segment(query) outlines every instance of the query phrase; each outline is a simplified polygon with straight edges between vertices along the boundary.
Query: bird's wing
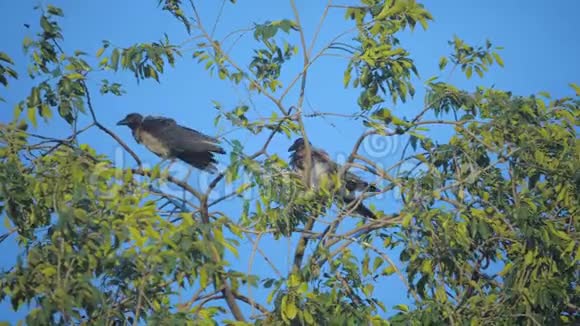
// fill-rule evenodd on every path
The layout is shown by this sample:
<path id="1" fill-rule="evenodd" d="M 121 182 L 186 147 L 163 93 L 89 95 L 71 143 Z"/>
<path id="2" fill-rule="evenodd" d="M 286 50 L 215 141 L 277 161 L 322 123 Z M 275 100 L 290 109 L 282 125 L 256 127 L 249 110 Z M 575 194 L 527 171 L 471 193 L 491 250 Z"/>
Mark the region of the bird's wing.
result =
<path id="1" fill-rule="evenodd" d="M 303 168 L 303 158 L 296 152 L 292 152 L 290 155 L 289 165 L 293 170 L 297 171 Z"/>
<path id="2" fill-rule="evenodd" d="M 365 181 L 357 175 L 351 172 L 347 171 L 343 179 L 346 185 L 346 187 L 349 191 L 353 191 L 357 190 L 362 191 L 369 191 L 373 192 L 379 189 Z M 329 155 L 325 152 L 321 150 L 314 151 L 317 158 L 325 162 L 329 167 L 329 171 L 332 173 L 338 173 L 342 167 L 338 164 L 330 159 Z"/>
<path id="3" fill-rule="evenodd" d="M 214 153 L 225 154 L 225 150 L 218 145 L 217 140 L 193 129 L 177 125 L 173 131 L 172 143 L 180 152 L 178 157 L 193 166 L 211 173 L 215 173 L 217 169 L 215 165 L 217 162 L 214 157 Z"/>
<path id="4" fill-rule="evenodd" d="M 346 188 L 350 191 L 370 191 L 372 192 L 379 191 L 379 189 L 373 185 L 365 181 L 357 175 L 351 172 L 347 171 L 343 179 L 346 185 Z M 319 149 L 313 147 L 312 152 L 313 161 L 322 163 L 326 165 L 328 173 L 338 173 L 342 167 L 332 160 L 326 151 Z"/>
<path id="5" fill-rule="evenodd" d="M 181 126 L 176 126 L 174 132 L 175 137 L 174 144 L 180 148 L 185 151 L 192 152 L 213 152 L 222 154 L 226 154 L 225 153 L 224 149 L 219 146 L 217 139 L 213 138 L 193 129 Z"/>
<path id="6" fill-rule="evenodd" d="M 366 191 L 375 192 L 380 190 L 375 186 L 365 181 L 357 175 L 351 172 L 347 171 L 345 175 L 344 180 L 345 180 L 347 189 L 351 191 L 356 190 L 362 191 Z"/>
<path id="7" fill-rule="evenodd" d="M 332 160 L 327 152 L 317 148 L 311 147 L 312 164 L 313 172 L 319 175 L 313 175 L 312 178 L 319 179 L 324 174 L 338 173 L 342 167 Z M 379 191 L 379 189 L 365 181 L 356 174 L 347 171 L 343 180 L 344 180 L 347 191 L 370 191 L 372 192 Z M 304 166 L 305 150 L 297 151 L 291 154 L 290 164 L 295 168 L 302 169 Z M 315 167 L 323 167 L 325 168 L 321 168 L 315 169 Z"/>
<path id="8" fill-rule="evenodd" d="M 305 165 L 306 156 L 306 152 L 304 146 L 299 149 L 295 150 L 291 152 L 290 157 L 290 163 L 289 161 L 291 167 L 296 170 L 300 170 L 304 169 Z M 311 147 L 311 160 L 314 164 L 315 162 L 326 163 L 330 161 L 329 157 L 327 153 L 321 150 Z"/>
<path id="9" fill-rule="evenodd" d="M 355 212 L 364 217 L 373 219 L 377 219 L 378 217 L 366 206 L 362 203 L 360 203 L 356 206 L 355 211 Z"/>
<path id="10" fill-rule="evenodd" d="M 330 158 L 329 154 L 325 151 L 317 148 L 312 147 L 311 150 L 313 160 L 321 162 L 326 164 L 329 165 L 329 168 L 333 168 L 337 165 Z"/>
<path id="11" fill-rule="evenodd" d="M 219 142 L 219 140 L 215 138 L 202 133 L 198 131 L 187 127 L 181 126 L 183 128 L 205 140 L 210 141 L 215 143 Z"/>
<path id="12" fill-rule="evenodd" d="M 179 153 L 188 152 L 186 153 L 203 152 L 214 152 L 223 154 L 226 152 L 217 144 L 218 140 L 193 129 L 179 125 L 171 118 L 148 116 L 143 121 L 141 128 L 153 136 L 161 139 L 163 143 L 171 147 L 172 152 Z"/>
<path id="13" fill-rule="evenodd" d="M 175 120 L 159 117 L 146 117 L 142 122 L 141 126 L 134 133 L 136 140 L 146 146 L 152 152 L 162 157 L 170 157 L 172 152 L 173 152 L 172 147 L 166 136 L 167 132 L 167 129 L 171 129 L 175 124 Z"/>
<path id="14" fill-rule="evenodd" d="M 312 164 L 311 168 L 314 175 L 311 176 L 317 181 L 325 174 L 336 173 L 340 171 L 341 166 L 332 160 L 326 151 L 317 148 L 311 147 Z M 378 191 L 376 187 L 368 183 L 355 174 L 350 172 L 346 172 L 344 179 L 346 186 L 339 194 L 340 199 L 345 203 L 349 204 L 355 204 L 354 202 L 356 198 L 353 191 L 357 190 Z M 301 169 L 306 155 L 305 151 L 303 148 L 302 150 L 293 152 L 290 157 L 290 164 Z M 363 203 L 358 203 L 354 211 L 358 214 L 368 218 L 377 219 L 376 215 L 367 207 Z"/>
<path id="15" fill-rule="evenodd" d="M 215 165 L 217 162 L 214 157 L 212 152 L 207 151 L 205 152 L 183 152 L 178 154 L 177 157 L 187 163 L 197 168 L 208 172 L 213 173 L 217 172 L 217 169 Z"/>
<path id="16" fill-rule="evenodd" d="M 142 123 L 142 127 L 145 128 L 152 127 L 161 128 L 165 128 L 177 125 L 176 121 L 173 119 L 165 117 L 155 116 L 147 116 L 143 119 Z"/>

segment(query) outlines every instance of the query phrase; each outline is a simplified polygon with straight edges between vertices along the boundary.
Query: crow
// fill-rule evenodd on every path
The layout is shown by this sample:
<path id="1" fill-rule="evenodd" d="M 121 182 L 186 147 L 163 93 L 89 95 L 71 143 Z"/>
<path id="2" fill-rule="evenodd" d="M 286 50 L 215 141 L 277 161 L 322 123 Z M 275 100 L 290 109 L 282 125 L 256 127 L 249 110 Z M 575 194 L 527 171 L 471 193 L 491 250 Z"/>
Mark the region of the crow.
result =
<path id="1" fill-rule="evenodd" d="M 125 125 L 130 128 L 135 139 L 138 143 L 142 144 L 152 152 L 163 159 L 169 159 L 173 162 L 175 159 L 179 159 L 198 169 L 212 173 L 218 172 L 215 163 L 217 163 L 214 157 L 214 153 L 223 154 L 227 153 L 218 144 L 218 140 L 195 130 L 177 124 L 176 121 L 170 118 L 154 116 L 148 116 L 144 117 L 138 113 L 130 113 L 123 119 L 116 124 L 119 125 Z"/>
<path id="2" fill-rule="evenodd" d="M 326 176 L 328 181 L 332 180 L 331 175 L 339 173 L 341 168 L 336 162 L 332 161 L 326 152 L 310 145 L 311 155 L 310 187 L 319 188 L 323 177 Z M 380 190 L 375 186 L 370 184 L 351 172 L 346 172 L 342 178 L 342 184 L 339 191 L 337 199 L 347 204 L 353 204 L 357 199 L 354 191 L 364 191 L 377 192 Z M 290 159 L 290 166 L 301 175 L 304 176 L 305 170 L 305 162 L 306 158 L 305 143 L 303 138 L 298 138 L 287 151 L 291 152 Z M 353 211 L 365 217 L 376 219 L 376 215 L 368 208 L 360 202 Z"/>

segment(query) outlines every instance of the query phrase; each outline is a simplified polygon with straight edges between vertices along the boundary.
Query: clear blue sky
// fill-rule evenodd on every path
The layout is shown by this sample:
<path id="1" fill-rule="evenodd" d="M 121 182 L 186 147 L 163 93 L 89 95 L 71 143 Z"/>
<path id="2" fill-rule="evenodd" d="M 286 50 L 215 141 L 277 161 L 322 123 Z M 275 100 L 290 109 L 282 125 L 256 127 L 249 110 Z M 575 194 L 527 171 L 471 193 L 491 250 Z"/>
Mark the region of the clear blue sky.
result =
<path id="1" fill-rule="evenodd" d="M 580 25 L 577 21 L 580 4 L 577 0 L 545 1 L 482 1 L 438 0 L 425 3 L 435 19 L 426 33 L 421 29 L 401 35 L 402 45 L 410 51 L 423 80 L 438 74 L 437 62 L 441 56 L 449 53 L 447 42 L 456 34 L 469 43 L 481 44 L 488 38 L 496 45 L 506 48 L 501 52 L 506 68 L 493 67 L 483 80 L 476 76 L 467 82 L 459 70 L 451 77 L 451 82 L 468 89 L 481 85 L 510 90 L 519 95 L 527 95 L 545 90 L 557 97 L 572 94 L 567 83 L 580 81 L 580 44 L 578 40 Z M 190 57 L 191 49 L 178 62 L 175 69 L 167 69 L 159 84 L 154 81 L 145 81 L 138 85 L 130 73 L 91 75 L 93 99 L 100 121 L 116 132 L 151 166 L 159 160 L 132 140 L 128 129 L 118 127 L 113 124 L 131 111 L 177 118 L 181 123 L 215 136 L 228 131 L 227 125 L 213 126 L 214 113 L 211 100 L 218 100 L 226 109 L 245 103 L 252 107 L 252 114 L 267 116 L 276 110 L 271 103 L 259 96 L 250 94 L 243 88 L 208 76 L 206 71 Z M 101 40 L 108 40 L 118 46 L 160 40 L 166 32 L 173 43 L 179 44 L 187 38 L 181 24 L 157 8 L 157 1 L 122 1 L 104 0 L 100 1 L 41 1 L 63 7 L 66 16 L 61 22 L 65 38 L 64 49 L 68 52 L 78 49 L 94 54 L 101 46 Z M 8 54 L 16 61 L 21 79 L 11 82 L 9 89 L 0 88 L 0 95 L 8 100 L 0 105 L 0 122 L 11 120 L 13 105 L 26 96 L 33 82 L 26 78 L 26 61 L 21 47 L 22 39 L 38 29 L 38 13 L 31 9 L 38 1 L 4 1 L 0 2 L 0 28 L 2 35 L 0 50 Z M 356 91 L 343 89 L 342 82 L 345 63 L 342 58 L 324 57 L 309 73 L 305 110 L 345 113 L 356 111 Z M 227 3 L 216 32 L 218 39 L 234 29 L 250 27 L 252 23 L 293 17 L 288 1 L 239 0 L 236 6 Z M 359 121 L 313 118 L 307 120 L 307 131 L 315 145 L 324 148 L 339 160 L 348 154 L 363 128 Z M 309 43 L 326 1 L 298 0 L 300 14 Z M 382 280 L 376 292 L 388 307 L 409 301 L 397 276 Z M 283 272 L 288 269 L 289 241 L 265 239 L 261 246 Z M 335 35 L 348 28 L 341 10 L 331 11 L 315 48 L 319 49 Z M 94 129 L 81 138 L 102 153 L 114 156 L 119 150 L 114 141 Z M 123 85 L 128 94 L 120 97 L 98 95 L 98 83 L 104 76 Z M 254 44 L 249 34 L 240 40 L 231 54 L 246 66 Z M 0 267 L 5 268 L 14 263 L 17 249 L 12 237 L 0 245 Z M 402 115 L 410 116 L 422 107 L 423 89 L 418 83 L 416 99 L 404 105 L 390 106 Z M 382 156 L 374 158 L 387 165 L 400 155 L 404 143 L 390 139 Z M 56 120 L 49 126 L 41 126 L 36 132 L 55 137 L 64 137 L 70 134 L 70 128 Z M 220 1 L 198 1 L 205 24 L 213 24 Z M 246 145 L 248 154 L 262 145 L 261 140 L 241 131 L 226 135 L 228 139 L 238 138 Z M 24 314 L 12 312 L 8 301 L 0 304 L 0 320 L 16 321 Z M 248 271 L 249 245 L 244 242 L 239 259 L 232 266 L 242 271 Z M 281 136 L 272 143 L 272 150 L 286 158 L 289 141 Z M 300 55 L 283 71 L 284 81 L 293 78 L 300 64 Z M 392 196 L 375 202 L 378 208 L 393 209 L 397 204 Z M 258 256 L 252 268 L 254 274 L 270 269 Z M 233 200 L 222 205 L 224 210 L 231 213 L 239 211 L 240 202 Z M 297 92 L 293 92 L 285 104 L 295 104 Z M 255 290 L 252 294 L 261 299 L 265 292 Z M 223 168 L 229 161 L 225 155 L 221 161 Z M 125 166 L 133 165 L 126 156 Z M 24 28 L 25 23 L 32 25 L 32 30 Z M 448 132 L 441 129 L 441 136 Z"/>

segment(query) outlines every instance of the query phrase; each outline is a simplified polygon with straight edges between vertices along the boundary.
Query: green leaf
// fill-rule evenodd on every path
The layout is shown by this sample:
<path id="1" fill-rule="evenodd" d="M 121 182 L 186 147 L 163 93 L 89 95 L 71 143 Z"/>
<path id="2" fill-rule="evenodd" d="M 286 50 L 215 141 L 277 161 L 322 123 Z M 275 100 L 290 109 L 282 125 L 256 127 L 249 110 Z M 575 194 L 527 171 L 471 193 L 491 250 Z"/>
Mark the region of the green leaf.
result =
<path id="1" fill-rule="evenodd" d="M 430 259 L 425 259 L 427 260 L 424 260 L 421 266 L 421 272 L 423 272 L 425 274 L 431 275 L 433 271 L 433 267 L 432 262 Z"/>
<path id="2" fill-rule="evenodd" d="M 291 274 L 288 280 L 288 287 L 292 288 L 296 287 L 301 284 L 300 279 L 296 274 Z"/>
<path id="3" fill-rule="evenodd" d="M 12 225 L 9 218 L 7 217 L 9 216 L 5 216 L 4 219 L 4 226 L 6 230 L 10 230 L 12 227 Z"/>
<path id="4" fill-rule="evenodd" d="M 233 253 L 236 258 L 239 258 L 239 254 L 237 248 L 229 243 L 228 241 L 224 241 L 222 244 L 232 253 Z"/>
<path id="5" fill-rule="evenodd" d="M 573 88 L 576 94 L 576 96 L 580 96 L 580 86 L 574 83 L 570 83 L 569 85 Z"/>
<path id="6" fill-rule="evenodd" d="M 367 283 L 363 288 L 363 292 L 367 297 L 371 297 L 373 293 L 374 289 L 374 285 L 371 283 Z"/>
<path id="7" fill-rule="evenodd" d="M 393 309 L 398 310 L 404 312 L 409 312 L 409 307 L 407 305 L 403 304 L 398 304 L 393 307 Z"/>
<path id="8" fill-rule="evenodd" d="M 145 76 L 147 77 L 151 77 L 155 79 L 155 80 L 159 82 L 159 80 L 157 72 L 152 66 L 147 66 L 145 69 Z"/>
<path id="9" fill-rule="evenodd" d="M 436 297 L 438 301 L 443 303 L 447 302 L 447 295 L 444 287 L 442 286 L 437 286 L 435 292 L 435 297 Z"/>
<path id="10" fill-rule="evenodd" d="M 352 68 L 350 67 L 345 70 L 343 80 L 343 84 L 345 88 L 348 87 L 349 84 L 351 79 L 351 74 Z"/>
<path id="11" fill-rule="evenodd" d="M 77 80 L 86 78 L 81 74 L 79 73 L 70 73 L 72 74 L 65 75 L 68 79 L 73 80 Z"/>
<path id="12" fill-rule="evenodd" d="M 17 104 L 16 104 L 13 110 L 13 119 L 15 119 L 15 120 L 19 118 L 21 114 L 24 109 L 23 104 L 21 103 Z"/>
<path id="13" fill-rule="evenodd" d="M 29 120 L 36 129 L 37 126 L 37 119 L 36 117 L 37 109 L 33 107 L 29 107 L 27 111 L 27 115 Z"/>
<path id="14" fill-rule="evenodd" d="M 277 291 L 276 287 L 275 289 L 274 289 L 268 294 L 266 302 L 269 304 L 271 303 Z M 285 302 L 284 300 L 285 296 L 282 300 L 283 304 Z"/>
<path id="15" fill-rule="evenodd" d="M 45 277 L 49 278 L 54 275 L 56 274 L 56 268 L 53 266 L 48 266 L 42 269 L 42 275 L 43 273 Z"/>
<path id="16" fill-rule="evenodd" d="M 209 279 L 207 269 L 202 267 L 199 271 L 200 277 L 200 285 L 202 288 L 206 288 L 208 285 L 208 279 Z"/>
<path id="17" fill-rule="evenodd" d="M 56 7 L 52 5 L 48 5 L 47 8 L 47 12 L 52 15 L 59 16 L 63 17 L 63 12 L 61 8 Z"/>
<path id="18" fill-rule="evenodd" d="M 406 228 L 409 227 L 410 224 L 413 217 L 414 216 L 410 213 L 405 213 L 403 217 L 402 226 Z"/>
<path id="19" fill-rule="evenodd" d="M 104 47 L 103 47 L 99 49 L 96 54 L 97 58 L 98 58 L 104 53 L 105 49 Z"/>
<path id="20" fill-rule="evenodd" d="M 287 306 L 288 296 L 284 296 L 283 298 L 282 296 L 281 305 L 282 315 L 284 319 L 287 319 L 287 314 L 286 309 L 287 311 Z"/>
<path id="21" fill-rule="evenodd" d="M 8 63 L 13 65 L 14 63 L 12 59 L 5 53 L 0 51 L 0 60 Z"/>
<path id="22" fill-rule="evenodd" d="M 128 226 L 128 229 L 132 239 L 135 240 L 136 246 L 141 247 L 144 245 L 144 239 L 141 235 L 139 231 L 135 228 L 130 226 Z"/>
<path id="23" fill-rule="evenodd" d="M 548 99 L 552 98 L 551 97 L 551 94 L 550 96 L 549 92 L 544 91 L 540 91 L 539 93 L 538 91 L 538 95 L 539 95 Z"/>
<path id="24" fill-rule="evenodd" d="M 150 174 L 150 178 L 154 180 L 154 179 L 158 179 L 161 175 L 161 168 L 160 164 L 157 164 L 151 169 Z"/>
<path id="25" fill-rule="evenodd" d="M 52 118 L 52 111 L 49 106 L 45 103 L 42 103 L 41 105 L 41 109 L 40 114 L 43 118 L 48 119 Z"/>
<path id="26" fill-rule="evenodd" d="M 218 72 L 218 77 L 222 80 L 224 80 L 227 76 L 227 71 L 225 70 L 226 69 L 220 68 Z"/>
<path id="27" fill-rule="evenodd" d="M 53 27 L 47 17 L 43 15 L 41 18 L 40 23 L 43 30 L 48 33 L 52 33 L 53 31 Z"/>
<path id="28" fill-rule="evenodd" d="M 443 56 L 442 56 L 439 61 L 439 69 L 442 70 L 447 66 L 448 61 L 447 57 Z"/>
<path id="29" fill-rule="evenodd" d="M 396 271 L 396 267 L 391 265 L 389 265 L 382 271 L 383 275 L 388 276 L 394 274 Z"/>
<path id="30" fill-rule="evenodd" d="M 473 70 L 472 66 L 468 66 L 466 69 L 465 73 L 467 78 L 470 79 L 472 75 Z"/>
<path id="31" fill-rule="evenodd" d="M 111 56 L 111 67 L 116 71 L 118 68 L 119 58 L 120 54 L 118 49 L 114 49 Z"/>
<path id="32" fill-rule="evenodd" d="M 293 299 L 289 298 L 289 299 L 287 302 L 285 312 L 286 316 L 291 320 L 295 318 L 297 314 L 298 310 L 295 304 Z"/>
<path id="33" fill-rule="evenodd" d="M 525 256 L 525 257 L 524 261 L 526 265 L 531 265 L 534 260 L 535 255 L 534 251 L 528 251 Z"/>
<path id="34" fill-rule="evenodd" d="M 305 310 L 303 311 L 303 315 L 305 322 L 309 325 L 315 324 L 314 323 L 314 319 L 312 315 L 309 311 Z"/>
<path id="35" fill-rule="evenodd" d="M 504 67 L 504 63 L 503 60 L 497 52 L 493 52 L 492 54 L 494 57 L 496 61 L 500 66 L 500 67 Z"/>
<path id="36" fill-rule="evenodd" d="M 375 257 L 373 264 L 373 272 L 377 270 L 384 262 L 384 260 L 383 259 L 379 257 Z"/>

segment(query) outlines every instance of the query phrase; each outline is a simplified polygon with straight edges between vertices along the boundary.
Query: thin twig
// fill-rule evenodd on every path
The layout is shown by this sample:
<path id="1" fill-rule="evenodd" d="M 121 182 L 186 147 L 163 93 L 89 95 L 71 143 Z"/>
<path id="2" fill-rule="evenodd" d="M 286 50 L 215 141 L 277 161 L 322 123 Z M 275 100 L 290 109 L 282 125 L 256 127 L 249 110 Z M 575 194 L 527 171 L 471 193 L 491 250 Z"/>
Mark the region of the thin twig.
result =
<path id="1" fill-rule="evenodd" d="M 252 184 L 244 184 L 241 188 L 228 194 L 221 197 L 215 200 L 208 204 L 208 208 L 209 207 L 213 206 L 221 202 L 240 194 L 249 189 L 252 188 Z"/>
<path id="2" fill-rule="evenodd" d="M 211 31 L 210 36 L 213 38 L 214 35 L 218 24 L 221 17 L 223 13 L 226 1 L 227 0 L 222 0 L 222 3 L 218 12 L 218 15 L 217 15 L 213 26 Z"/>
<path id="3" fill-rule="evenodd" d="M 84 89 L 89 109 L 94 123 L 97 127 L 109 135 L 131 155 L 138 165 L 139 167 L 143 166 L 141 161 L 135 152 L 131 150 L 129 146 L 125 143 L 114 133 L 107 128 L 102 125 L 97 119 L 95 111 L 93 107 L 91 99 L 89 90 L 85 82 L 84 81 L 80 82 Z"/>
<path id="4" fill-rule="evenodd" d="M 253 245 L 252 249 L 248 263 L 248 270 L 246 274 L 247 275 L 251 275 L 252 268 L 257 250 L 262 234 L 258 234 L 258 235 L 255 241 L 252 241 Z M 251 299 L 251 285 L 248 281 L 247 287 L 248 293 Z M 254 305 L 252 305 L 252 309 L 251 314 L 252 316 L 254 313 Z M 251 240 L 250 236 L 248 238 Z"/>
<path id="5" fill-rule="evenodd" d="M 202 194 L 200 193 L 184 181 L 180 180 L 177 179 L 170 175 L 169 175 L 165 177 L 168 181 L 180 187 L 194 196 L 199 199 L 202 197 Z M 131 172 L 138 175 L 150 177 L 151 175 L 151 171 L 140 169 L 142 168 L 135 168 L 130 170 L 132 171 Z"/>
<path id="6" fill-rule="evenodd" d="M 135 318 L 133 322 L 133 326 L 137 326 L 138 324 L 140 313 L 142 303 L 143 293 L 144 282 L 143 280 L 143 284 L 140 285 L 139 290 L 137 302 L 137 305 L 135 309 Z"/>
<path id="7" fill-rule="evenodd" d="M 407 281 L 405 277 L 398 267 L 397 267 L 392 259 L 387 255 L 382 252 L 377 248 L 371 244 L 367 242 L 364 241 L 356 242 L 358 244 L 359 244 L 364 247 L 370 249 L 379 255 L 393 267 L 401 280 L 408 290 L 412 295 L 416 301 L 416 302 L 420 302 L 420 299 L 417 293 L 415 292 Z"/>
<path id="8" fill-rule="evenodd" d="M 327 4 L 321 17 L 315 32 L 309 48 L 307 54 L 308 52 L 308 56 L 310 56 L 312 52 L 315 45 L 317 39 L 321 30 L 329 10 L 332 4 L 332 0 L 328 0 Z"/>
<path id="9" fill-rule="evenodd" d="M 201 16 L 198 11 L 193 1 L 194 0 L 189 0 L 190 4 L 192 7 L 195 16 L 195 20 L 198 28 L 202 33 L 208 42 L 215 52 L 222 56 L 227 62 L 239 72 L 243 74 L 253 86 L 254 86 L 263 94 L 274 103 L 279 110 L 286 116 L 288 114 L 281 101 L 275 98 L 268 90 L 261 86 L 259 82 L 250 77 L 248 73 L 241 68 L 226 52 L 222 50 L 218 42 L 214 40 L 210 34 L 206 30 L 201 21 Z"/>
<path id="10" fill-rule="evenodd" d="M 258 310 L 264 314 L 269 314 L 269 310 L 267 309 L 263 306 L 259 304 L 250 298 L 247 297 L 237 292 L 234 292 L 234 294 L 235 298 L 243 302 L 248 304 L 254 308 L 258 309 Z"/>

